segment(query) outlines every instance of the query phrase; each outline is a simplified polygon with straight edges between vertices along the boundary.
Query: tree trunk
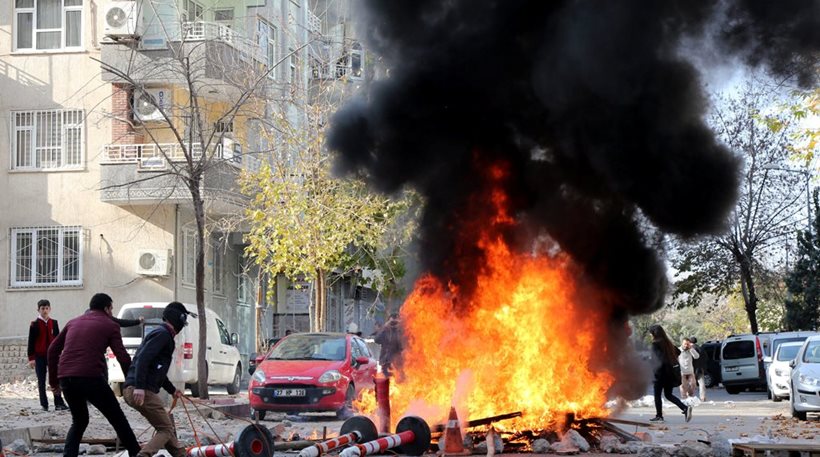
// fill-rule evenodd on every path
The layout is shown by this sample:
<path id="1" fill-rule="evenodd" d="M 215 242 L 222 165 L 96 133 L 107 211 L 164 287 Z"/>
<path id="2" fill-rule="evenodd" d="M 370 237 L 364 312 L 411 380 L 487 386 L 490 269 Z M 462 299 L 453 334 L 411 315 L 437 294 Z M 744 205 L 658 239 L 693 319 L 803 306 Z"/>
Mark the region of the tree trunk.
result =
<path id="1" fill-rule="evenodd" d="M 746 311 L 750 324 L 751 332 L 755 334 L 758 332 L 758 324 L 756 316 L 757 304 L 757 299 L 751 264 L 751 261 L 745 256 L 740 260 L 741 278 L 741 289 L 744 301 Z"/>
<path id="2" fill-rule="evenodd" d="M 314 291 L 314 307 L 313 320 L 311 324 L 312 329 L 310 330 L 320 332 L 325 331 L 326 323 L 327 304 L 325 282 L 326 272 L 322 269 L 317 269 Z"/>
<path id="3" fill-rule="evenodd" d="M 196 257 L 195 266 L 195 290 L 199 329 L 199 347 L 197 365 L 199 397 L 204 400 L 209 399 L 208 386 L 208 374 L 206 357 L 207 353 L 207 321 L 204 298 L 205 254 L 205 216 L 204 203 L 199 187 L 200 179 L 191 179 L 191 191 L 197 229 Z"/>

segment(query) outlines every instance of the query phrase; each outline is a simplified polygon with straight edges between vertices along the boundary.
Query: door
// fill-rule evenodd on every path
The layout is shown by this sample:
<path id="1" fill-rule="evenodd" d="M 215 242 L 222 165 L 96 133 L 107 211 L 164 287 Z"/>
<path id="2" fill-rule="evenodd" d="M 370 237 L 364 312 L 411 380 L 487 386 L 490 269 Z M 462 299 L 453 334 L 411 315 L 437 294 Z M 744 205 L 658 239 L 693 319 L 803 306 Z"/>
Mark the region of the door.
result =
<path id="1" fill-rule="evenodd" d="M 359 338 L 355 337 L 351 339 L 351 347 L 354 361 L 356 357 L 368 357 L 368 363 L 354 367 L 354 379 L 356 379 L 356 385 L 360 388 L 369 387 L 373 387 L 374 384 L 373 379 L 376 374 L 376 363 L 365 343 Z"/>
<path id="2" fill-rule="evenodd" d="M 218 384 L 226 384 L 233 380 L 235 368 L 235 363 L 233 355 L 235 348 L 231 345 L 230 338 L 226 325 L 218 318 L 216 320 L 218 335 L 218 339 L 213 346 L 214 364 L 218 369 L 218 376 L 213 383 Z"/>

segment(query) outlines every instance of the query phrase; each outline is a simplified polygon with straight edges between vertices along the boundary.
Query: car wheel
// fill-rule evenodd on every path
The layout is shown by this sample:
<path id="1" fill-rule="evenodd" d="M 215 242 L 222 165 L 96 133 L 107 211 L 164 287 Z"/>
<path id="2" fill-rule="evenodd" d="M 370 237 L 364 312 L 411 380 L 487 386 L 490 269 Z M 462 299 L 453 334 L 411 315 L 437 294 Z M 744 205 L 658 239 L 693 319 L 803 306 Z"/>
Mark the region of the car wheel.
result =
<path id="1" fill-rule="evenodd" d="M 236 368 L 234 377 L 231 383 L 227 385 L 227 393 L 231 395 L 235 395 L 239 393 L 240 388 L 241 374 L 241 366 L 238 364 Z"/>
<path id="2" fill-rule="evenodd" d="M 346 419 L 353 415 L 353 402 L 355 395 L 355 389 L 353 385 L 349 384 L 345 397 L 345 402 L 343 406 L 336 412 L 337 418 L 342 419 Z"/>
<path id="3" fill-rule="evenodd" d="M 703 381 L 706 387 L 713 387 L 715 384 L 714 380 L 711 374 L 707 373 L 705 373 L 703 377 Z"/>
<path id="4" fill-rule="evenodd" d="M 770 393 L 772 401 L 775 402 L 781 402 L 783 399 L 784 398 L 779 396 L 772 393 Z"/>
<path id="5" fill-rule="evenodd" d="M 727 393 L 731 395 L 735 395 L 739 394 L 741 389 L 737 387 L 734 387 L 726 386 L 725 389 Z"/>
<path id="6" fill-rule="evenodd" d="M 266 411 L 262 410 L 258 410 L 251 408 L 250 411 L 250 415 L 251 419 L 255 420 L 260 421 L 264 420 L 266 415 Z"/>
<path id="7" fill-rule="evenodd" d="M 795 405 L 795 395 L 793 394 L 795 391 L 794 386 L 792 386 L 792 395 L 790 395 L 790 400 L 791 412 L 793 417 L 803 421 L 807 421 L 807 412 L 801 411 L 796 410 Z"/>

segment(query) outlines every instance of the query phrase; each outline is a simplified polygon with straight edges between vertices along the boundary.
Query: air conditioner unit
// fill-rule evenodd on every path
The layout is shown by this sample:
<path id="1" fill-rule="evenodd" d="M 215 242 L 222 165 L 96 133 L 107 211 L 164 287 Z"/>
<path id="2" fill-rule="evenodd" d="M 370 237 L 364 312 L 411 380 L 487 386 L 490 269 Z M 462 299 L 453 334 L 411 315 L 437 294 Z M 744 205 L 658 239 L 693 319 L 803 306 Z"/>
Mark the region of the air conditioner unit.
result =
<path id="1" fill-rule="evenodd" d="M 125 38 L 133 38 L 139 36 L 138 23 L 139 25 L 137 2 L 133 0 L 129 1 L 125 0 L 116 0 L 111 2 L 105 7 L 104 22 L 104 36 L 116 39 Z"/>
<path id="2" fill-rule="evenodd" d="M 241 144 L 235 140 L 227 137 L 223 137 L 222 142 L 220 146 L 221 154 L 221 158 L 227 161 L 235 163 L 241 163 L 242 159 L 242 151 Z"/>
<path id="3" fill-rule="evenodd" d="M 164 88 L 146 88 L 142 90 L 135 90 L 132 103 L 134 119 L 142 122 L 161 121 L 165 121 L 165 117 L 163 116 L 163 112 L 168 113 L 171 107 L 171 90 Z"/>
<path id="4" fill-rule="evenodd" d="M 168 276 L 170 272 L 170 250 L 145 249 L 138 251 L 136 270 L 137 274 L 149 276 Z"/>

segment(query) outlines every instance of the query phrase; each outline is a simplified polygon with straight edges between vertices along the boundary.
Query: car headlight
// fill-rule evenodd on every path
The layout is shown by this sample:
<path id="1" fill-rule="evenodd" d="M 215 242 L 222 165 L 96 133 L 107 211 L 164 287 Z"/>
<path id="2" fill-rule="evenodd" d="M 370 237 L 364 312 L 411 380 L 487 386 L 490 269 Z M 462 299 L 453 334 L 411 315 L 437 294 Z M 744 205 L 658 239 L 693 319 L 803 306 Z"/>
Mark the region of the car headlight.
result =
<path id="1" fill-rule="evenodd" d="M 783 370 L 779 368 L 776 368 L 774 371 L 776 376 L 783 376 L 784 374 Z"/>
<path id="2" fill-rule="evenodd" d="M 340 380 L 342 376 L 339 371 L 335 370 L 329 370 L 324 373 L 319 377 L 318 382 L 323 383 L 327 383 L 334 382 Z"/>
<path id="3" fill-rule="evenodd" d="M 810 386 L 820 386 L 820 379 L 800 374 L 798 378 L 799 382 L 802 384 Z"/>
<path id="4" fill-rule="evenodd" d="M 262 383 L 266 380 L 266 376 L 263 370 L 257 370 L 252 374 L 252 379 L 257 382 Z"/>

